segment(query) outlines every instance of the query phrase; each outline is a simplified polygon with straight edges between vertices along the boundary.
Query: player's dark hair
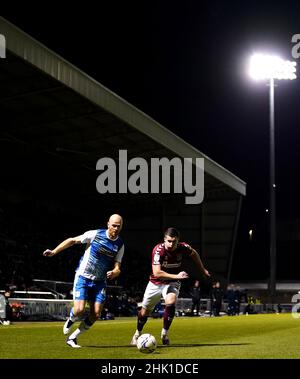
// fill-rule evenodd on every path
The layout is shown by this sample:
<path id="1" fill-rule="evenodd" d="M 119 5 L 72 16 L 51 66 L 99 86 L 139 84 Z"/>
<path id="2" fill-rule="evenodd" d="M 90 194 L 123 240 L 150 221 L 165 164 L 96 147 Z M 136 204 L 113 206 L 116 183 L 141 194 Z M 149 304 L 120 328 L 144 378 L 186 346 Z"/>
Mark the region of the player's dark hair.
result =
<path id="1" fill-rule="evenodd" d="M 180 238 L 180 234 L 178 230 L 176 228 L 170 227 L 166 229 L 164 233 L 164 236 L 175 237 Z"/>

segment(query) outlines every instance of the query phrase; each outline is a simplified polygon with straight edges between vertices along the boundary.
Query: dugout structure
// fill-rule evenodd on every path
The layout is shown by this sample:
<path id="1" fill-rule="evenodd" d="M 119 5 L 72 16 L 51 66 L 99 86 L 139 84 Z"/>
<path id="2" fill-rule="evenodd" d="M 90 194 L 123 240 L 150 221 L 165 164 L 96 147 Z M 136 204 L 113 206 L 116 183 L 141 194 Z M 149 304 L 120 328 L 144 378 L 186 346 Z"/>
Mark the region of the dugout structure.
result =
<path id="1" fill-rule="evenodd" d="M 22 199 L 38 202 L 40 207 L 64 210 L 68 219 L 73 216 L 78 219 L 78 225 L 87 225 L 100 220 L 113 211 L 121 213 L 125 220 L 124 234 L 131 261 L 131 270 L 137 265 L 148 265 L 150 252 L 153 246 L 161 240 L 163 228 L 169 226 L 179 227 L 183 239 L 199 251 L 207 266 L 217 278 L 226 281 L 230 276 L 242 198 L 246 193 L 246 183 L 180 138 L 150 117 L 53 52 L 5 19 L 0 18 L 0 33 L 6 38 L 6 58 L 0 60 L 0 90 L 2 183 L 0 189 L 3 201 L 16 203 Z M 205 158 L 204 201 L 197 205 L 185 205 L 184 194 L 110 194 L 100 195 L 96 190 L 96 180 L 99 174 L 96 170 L 96 161 L 102 157 L 117 158 L 121 149 L 128 150 L 128 157 L 143 157 L 148 161 L 153 157 Z"/>

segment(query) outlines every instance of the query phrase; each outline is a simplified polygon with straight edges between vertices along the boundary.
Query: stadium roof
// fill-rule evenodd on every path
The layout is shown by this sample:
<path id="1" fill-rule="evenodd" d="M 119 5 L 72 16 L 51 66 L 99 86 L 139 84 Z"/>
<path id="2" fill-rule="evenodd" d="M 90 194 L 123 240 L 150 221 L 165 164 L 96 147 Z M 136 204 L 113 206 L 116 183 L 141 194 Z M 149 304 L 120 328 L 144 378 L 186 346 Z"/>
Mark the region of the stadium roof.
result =
<path id="1" fill-rule="evenodd" d="M 4 121 L 0 136 L 1 157 L 6 163 L 2 171 L 2 178 L 6 179 L 1 191 L 16 187 L 25 195 L 35 195 L 43 188 L 49 201 L 53 195 L 57 200 L 63 192 L 70 193 L 70 189 L 76 189 L 77 194 L 92 198 L 96 197 L 95 182 L 97 176 L 96 163 L 100 157 L 112 157 L 117 159 L 116 153 L 121 149 L 127 149 L 130 155 L 146 158 L 159 157 L 205 158 L 205 223 L 200 222 L 202 230 L 202 245 L 205 244 L 206 257 L 212 261 L 217 271 L 224 274 L 228 269 L 231 263 L 240 206 L 241 196 L 246 194 L 246 183 L 144 113 L 59 56 L 6 20 L 0 17 L 0 32 L 6 39 L 6 58 L 0 60 L 0 104 L 1 116 Z M 188 211 L 182 206 L 182 215 L 189 217 L 198 217 L 199 212 Z M 199 236 L 197 224 L 195 228 L 195 243 Z M 68 185 L 59 186 L 67 178 Z M 87 188 L 94 189 L 90 193 Z"/>

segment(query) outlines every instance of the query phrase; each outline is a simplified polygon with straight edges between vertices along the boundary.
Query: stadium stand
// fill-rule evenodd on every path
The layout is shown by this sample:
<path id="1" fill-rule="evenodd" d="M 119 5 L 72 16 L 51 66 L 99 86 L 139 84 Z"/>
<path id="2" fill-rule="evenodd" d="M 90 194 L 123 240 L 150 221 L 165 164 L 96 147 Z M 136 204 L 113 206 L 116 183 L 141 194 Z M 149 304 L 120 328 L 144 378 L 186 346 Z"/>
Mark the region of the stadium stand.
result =
<path id="1" fill-rule="evenodd" d="M 6 36 L 6 58 L 0 60 L 0 106 L 2 127 L 0 137 L 0 158 L 4 163 L 0 188 L 0 252 L 1 288 L 8 285 L 19 291 L 47 291 L 34 278 L 58 282 L 72 282 L 76 266 L 83 251 L 82 247 L 77 246 L 45 262 L 41 253 L 47 247 L 54 246 L 69 235 L 78 235 L 87 230 L 105 225 L 107 215 L 115 209 L 124 216 L 124 235 L 126 242 L 126 250 L 121 277 L 112 284 L 122 287 L 133 301 L 139 301 L 149 274 L 151 249 L 162 237 L 162 230 L 169 225 L 177 226 L 185 239 L 198 251 L 215 278 L 226 284 L 230 278 L 242 198 L 246 193 L 246 183 L 190 145 L 150 117 L 127 102 L 0 16 L 1 33 Z M 176 193 L 122 194 L 98 194 L 95 187 L 97 177 L 96 162 L 100 157 L 109 157 L 118 162 L 119 151 L 125 149 L 128 153 L 128 158 L 141 157 L 149 163 L 151 158 L 204 158 L 204 202 L 190 206 L 185 203 L 185 194 Z M 192 279 L 198 274 L 186 263 Z M 62 291 L 67 301 L 70 297 L 68 292 Z"/>

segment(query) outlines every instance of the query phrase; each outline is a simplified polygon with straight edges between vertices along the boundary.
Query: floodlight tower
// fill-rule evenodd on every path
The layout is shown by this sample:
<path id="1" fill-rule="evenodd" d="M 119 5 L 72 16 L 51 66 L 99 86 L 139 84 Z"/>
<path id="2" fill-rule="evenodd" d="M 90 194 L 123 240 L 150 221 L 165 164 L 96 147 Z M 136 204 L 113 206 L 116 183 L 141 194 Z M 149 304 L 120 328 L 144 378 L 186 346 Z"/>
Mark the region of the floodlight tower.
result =
<path id="1" fill-rule="evenodd" d="M 286 61 L 276 56 L 260 54 L 254 54 L 250 61 L 250 76 L 255 80 L 269 80 L 269 102 L 270 137 L 270 182 L 269 186 L 270 204 L 270 266 L 269 291 L 271 301 L 273 304 L 276 292 L 276 200 L 275 165 L 275 122 L 274 99 L 274 81 L 277 80 L 289 79 L 291 80 L 296 79 L 296 62 Z"/>

